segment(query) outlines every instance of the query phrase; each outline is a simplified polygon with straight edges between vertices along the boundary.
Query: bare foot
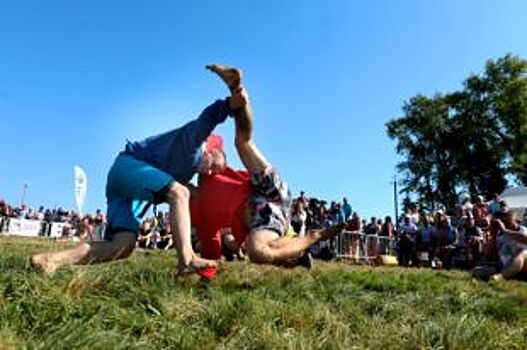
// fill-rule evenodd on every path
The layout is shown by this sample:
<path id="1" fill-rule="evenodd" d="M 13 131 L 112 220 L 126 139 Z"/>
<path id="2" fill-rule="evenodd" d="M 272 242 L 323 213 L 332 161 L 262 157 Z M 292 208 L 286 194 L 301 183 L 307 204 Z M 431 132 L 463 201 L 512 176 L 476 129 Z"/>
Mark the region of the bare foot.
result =
<path id="1" fill-rule="evenodd" d="M 178 275 L 181 275 L 188 274 L 196 272 L 196 270 L 198 270 L 211 267 L 217 267 L 218 265 L 217 261 L 205 259 L 194 255 L 192 259 L 189 263 L 185 265 L 184 263 L 180 262 L 178 265 Z"/>
<path id="2" fill-rule="evenodd" d="M 32 256 L 31 259 L 31 266 L 38 271 L 40 271 L 49 274 L 53 273 L 59 266 L 51 261 L 50 261 L 49 257 L 47 253 L 40 253 L 42 254 L 37 254 Z"/>
<path id="3" fill-rule="evenodd" d="M 311 235 L 317 240 L 315 241 L 321 241 L 326 240 L 339 235 L 345 230 L 346 224 L 344 223 L 340 223 L 326 229 L 320 230 L 313 230 L 308 233 Z"/>
<path id="4" fill-rule="evenodd" d="M 217 74 L 226 84 L 231 91 L 234 91 L 240 87 L 241 79 L 242 75 L 242 71 L 236 68 L 232 68 L 225 65 L 216 64 L 208 65 L 205 68 Z"/>

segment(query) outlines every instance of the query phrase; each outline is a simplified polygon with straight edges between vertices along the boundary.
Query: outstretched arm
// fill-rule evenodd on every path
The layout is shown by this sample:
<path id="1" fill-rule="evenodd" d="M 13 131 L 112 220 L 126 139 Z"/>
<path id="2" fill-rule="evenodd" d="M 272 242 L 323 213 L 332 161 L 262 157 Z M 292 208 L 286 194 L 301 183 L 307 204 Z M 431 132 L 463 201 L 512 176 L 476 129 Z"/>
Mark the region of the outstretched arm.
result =
<path id="1" fill-rule="evenodd" d="M 255 145 L 252 139 L 253 124 L 252 113 L 247 93 L 241 84 L 242 71 L 236 68 L 218 64 L 212 64 L 205 67 L 219 76 L 225 83 L 231 92 L 229 106 L 234 115 L 236 132 L 235 143 L 239 156 L 246 169 L 251 173 L 260 173 L 270 166 L 268 162 Z"/>
<path id="2" fill-rule="evenodd" d="M 247 92 L 243 87 L 241 87 L 231 93 L 230 105 L 234 112 L 235 126 L 235 145 L 240 158 L 247 170 L 251 173 L 260 173 L 266 170 L 270 165 L 266 159 L 256 146 L 252 138 L 253 126 L 253 116 Z"/>
<path id="3" fill-rule="evenodd" d="M 504 234 L 515 241 L 522 244 L 527 244 L 527 236 L 523 234 L 520 231 L 508 230 L 500 219 L 496 219 L 493 221 L 497 222 L 500 227 L 501 232 Z"/>

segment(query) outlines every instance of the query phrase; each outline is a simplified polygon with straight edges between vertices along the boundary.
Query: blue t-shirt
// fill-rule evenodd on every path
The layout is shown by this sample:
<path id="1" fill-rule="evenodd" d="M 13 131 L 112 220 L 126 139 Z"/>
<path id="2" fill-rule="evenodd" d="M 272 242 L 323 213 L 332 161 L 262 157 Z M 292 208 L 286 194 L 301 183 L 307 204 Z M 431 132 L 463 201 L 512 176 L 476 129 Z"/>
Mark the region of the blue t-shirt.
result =
<path id="1" fill-rule="evenodd" d="M 178 128 L 159 135 L 153 136 L 141 141 L 132 142 L 128 142 L 125 149 L 125 153 L 130 155 L 137 159 L 145 162 L 169 174 L 178 182 L 187 183 L 194 176 L 201 161 L 202 151 L 202 146 L 204 142 L 218 124 L 223 123 L 231 111 L 226 100 L 218 100 L 205 109 L 198 118 Z"/>

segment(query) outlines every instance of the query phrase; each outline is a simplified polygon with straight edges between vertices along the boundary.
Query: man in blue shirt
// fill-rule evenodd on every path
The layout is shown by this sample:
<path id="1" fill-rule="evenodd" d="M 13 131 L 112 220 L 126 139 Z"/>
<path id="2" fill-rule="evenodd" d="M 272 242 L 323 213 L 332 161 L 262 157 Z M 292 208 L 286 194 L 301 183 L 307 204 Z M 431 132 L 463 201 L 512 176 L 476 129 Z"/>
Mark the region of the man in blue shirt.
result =
<path id="1" fill-rule="evenodd" d="M 347 198 L 345 197 L 344 196 L 343 201 L 342 208 L 341 208 L 343 216 L 345 221 L 348 221 L 350 218 L 352 214 L 352 207 L 348 202 Z"/>
<path id="2" fill-rule="evenodd" d="M 222 100 L 218 100 L 206 108 L 198 118 L 176 129 L 136 142 L 128 142 L 124 150 L 117 157 L 108 174 L 106 189 L 108 223 L 104 242 L 82 243 L 75 247 L 64 252 L 35 254 L 32 258 L 32 265 L 47 272 L 52 272 L 63 265 L 96 263 L 126 258 L 131 254 L 135 246 L 141 217 L 151 204 L 168 203 L 170 207 L 170 224 L 178 254 L 178 269 L 180 273 L 192 271 L 198 268 L 215 267 L 217 262 L 199 257 L 194 253 L 191 243 L 191 225 L 189 209 L 190 192 L 188 183 L 195 173 L 208 174 L 220 173 L 226 168 L 226 158 L 219 140 L 209 136 L 216 126 L 221 123 L 239 107 L 235 98 Z M 240 70 L 232 69 L 221 76 L 232 92 L 239 87 L 241 75 Z M 218 66 L 207 66 L 211 70 Z"/>

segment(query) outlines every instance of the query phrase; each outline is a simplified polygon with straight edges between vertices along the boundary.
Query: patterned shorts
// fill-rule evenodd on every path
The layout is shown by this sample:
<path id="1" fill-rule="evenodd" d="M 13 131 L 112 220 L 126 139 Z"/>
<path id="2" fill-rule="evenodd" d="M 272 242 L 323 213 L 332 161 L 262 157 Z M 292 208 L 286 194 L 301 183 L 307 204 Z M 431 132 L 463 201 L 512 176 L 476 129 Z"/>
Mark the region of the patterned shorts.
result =
<path id="1" fill-rule="evenodd" d="M 269 167 L 263 173 L 251 174 L 251 180 L 254 191 L 252 199 L 252 214 L 251 230 L 270 230 L 276 232 L 281 236 L 285 234 L 290 224 L 290 214 L 292 201 L 290 192 L 287 184 L 282 180 L 278 174 L 273 168 Z"/>

